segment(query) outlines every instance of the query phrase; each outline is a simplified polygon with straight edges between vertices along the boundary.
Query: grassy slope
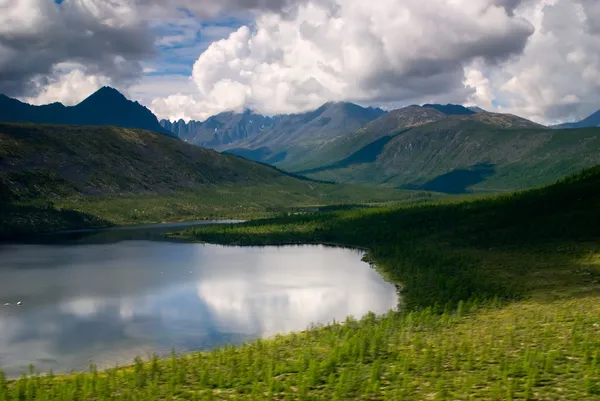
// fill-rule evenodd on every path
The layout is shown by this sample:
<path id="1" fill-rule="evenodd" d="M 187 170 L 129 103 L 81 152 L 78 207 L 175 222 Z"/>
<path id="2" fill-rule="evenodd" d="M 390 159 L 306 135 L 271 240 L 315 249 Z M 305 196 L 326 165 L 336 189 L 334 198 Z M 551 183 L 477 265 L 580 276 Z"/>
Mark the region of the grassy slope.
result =
<path id="1" fill-rule="evenodd" d="M 405 108 L 391 111 L 355 131 L 323 143 L 320 147 L 313 147 L 311 154 L 307 157 L 294 163 L 285 163 L 280 166 L 290 171 L 302 171 L 332 164 L 349 156 L 366 146 L 386 136 L 395 135 L 398 131 L 446 118 L 445 114 L 435 109 L 416 106 L 410 106 Z"/>
<path id="2" fill-rule="evenodd" d="M 0 124 L 0 196 L 2 225 L 0 236 L 100 225 L 142 223 L 201 218 L 261 216 L 297 205 L 367 202 L 428 198 L 427 194 L 382 190 L 374 191 L 362 187 L 338 186 L 300 179 L 271 167 L 189 145 L 184 142 L 146 131 L 112 127 L 92 127 L 21 124 Z"/>
<path id="3" fill-rule="evenodd" d="M 466 123 L 481 123 L 488 127 L 512 129 L 535 129 L 546 128 L 532 122 L 509 114 L 483 113 L 468 115 L 447 115 L 440 111 L 429 107 L 410 106 L 392 111 L 355 131 L 328 143 L 320 149 L 314 149 L 312 156 L 301 165 L 285 166 L 289 171 L 298 171 L 326 166 L 348 157 L 360 151 L 370 144 L 386 136 L 395 136 L 407 130 L 425 126 L 455 129 L 459 126 Z"/>
<path id="4" fill-rule="evenodd" d="M 0 399 L 15 399 L 20 394 L 41 399 L 129 399 L 162 400 L 168 399 L 215 400 L 231 399 L 266 400 L 366 399 L 371 400 L 596 400 L 600 399 L 600 276 L 599 229 L 600 167 L 550 187 L 524 193 L 464 203 L 381 209 L 341 211 L 193 230 L 184 235 L 201 241 L 242 244 L 280 244 L 302 242 L 329 242 L 370 248 L 367 259 L 376 263 L 381 272 L 404 286 L 403 303 L 406 313 L 392 313 L 378 317 L 369 314 L 359 321 L 350 318 L 345 322 L 243 346 L 183 356 L 101 373 L 79 374 L 57 378 L 26 378 L 0 386 Z"/>
<path id="5" fill-rule="evenodd" d="M 443 181 L 451 187 L 470 189 L 476 191 L 501 191 L 530 188 L 551 183 L 562 177 L 592 166 L 600 162 L 600 129 L 568 130 L 564 131 L 541 128 L 504 128 L 481 122 L 452 117 L 444 120 L 413 128 L 403 133 L 399 132 L 381 148 L 377 148 L 368 155 L 369 147 L 349 148 L 354 152 L 336 161 L 324 162 L 321 168 L 307 172 L 306 176 L 339 182 L 368 182 L 397 187 L 405 185 L 436 190 L 435 181 Z M 491 165 L 492 171 L 479 176 L 473 167 L 479 164 Z M 444 186 L 439 184 L 437 190 L 443 190 Z M 472 177 L 465 180 L 464 175 Z"/>

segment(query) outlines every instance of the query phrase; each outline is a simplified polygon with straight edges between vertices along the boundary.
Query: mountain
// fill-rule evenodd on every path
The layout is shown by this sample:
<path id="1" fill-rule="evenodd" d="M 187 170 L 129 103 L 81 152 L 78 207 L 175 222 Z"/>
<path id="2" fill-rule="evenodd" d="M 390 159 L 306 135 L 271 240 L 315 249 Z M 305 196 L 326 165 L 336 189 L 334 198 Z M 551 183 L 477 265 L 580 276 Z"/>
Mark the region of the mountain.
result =
<path id="1" fill-rule="evenodd" d="M 550 183 L 563 176 L 600 163 L 600 129 L 552 130 L 516 116 L 483 112 L 470 115 L 442 115 L 437 109 L 412 107 L 393 111 L 342 139 L 332 142 L 319 153 L 315 153 L 311 163 L 291 171 L 310 177 L 337 182 L 354 183 L 370 183 L 408 189 L 418 189 L 449 193 L 463 193 L 475 191 L 500 191 L 522 189 Z M 394 115 L 420 116 L 417 120 L 398 119 L 397 125 L 385 123 Z"/>
<path id="2" fill-rule="evenodd" d="M 395 190 L 374 192 L 370 189 L 323 183 L 286 173 L 273 167 L 191 145 L 177 139 L 149 131 L 111 126 L 58 125 L 22 123 L 0 123 L 0 237 L 10 235 L 98 225 L 147 223 L 181 219 L 254 217 L 300 205 L 316 205 L 336 203 L 375 202 L 414 197 L 414 194 Z"/>
<path id="3" fill-rule="evenodd" d="M 424 104 L 423 107 L 433 108 L 447 115 L 466 115 L 475 114 L 475 111 L 460 105 L 449 104 L 445 105 L 437 104 Z"/>
<path id="4" fill-rule="evenodd" d="M 151 131 L 174 136 L 171 132 L 161 127 L 157 119 L 151 111 L 137 102 L 133 102 L 129 100 L 117 90 L 109 87 L 103 87 L 75 106 L 65 106 L 60 103 L 54 103 L 40 106 L 36 106 L 21 102 L 0 94 L 0 122 L 23 122 L 57 124 L 86 125 L 109 125 L 130 128 L 146 129 Z"/>
<path id="5" fill-rule="evenodd" d="M 421 125 L 446 118 L 445 114 L 433 108 L 428 108 L 414 105 L 391 111 L 383 115 L 362 127 L 341 137 L 334 140 L 330 141 L 319 148 L 313 150 L 310 155 L 300 162 L 293 164 L 288 167 L 290 171 L 299 171 L 301 175 L 304 170 L 325 165 L 329 162 L 340 160 L 367 145 L 372 144 L 377 145 L 388 139 L 390 134 L 402 129 Z"/>
<path id="6" fill-rule="evenodd" d="M 271 118 L 256 114 L 247 109 L 242 113 L 226 112 L 215 115 L 200 123 L 193 120 L 189 122 L 184 130 L 187 129 L 187 135 L 180 137 L 183 139 L 195 145 L 222 150 L 226 147 L 236 142 L 243 141 L 260 133 L 273 124 Z"/>
<path id="7" fill-rule="evenodd" d="M 338 139 L 330 142 L 324 146 L 313 151 L 310 156 L 301 163 L 291 166 L 288 170 L 302 173 L 317 168 L 321 169 L 336 162 L 340 162 L 355 153 L 361 151 L 359 154 L 365 155 L 364 146 L 370 152 L 383 146 L 399 133 L 405 130 L 436 122 L 449 127 L 461 121 L 475 121 L 486 122 L 490 125 L 500 127 L 542 127 L 530 121 L 508 114 L 483 113 L 461 114 L 448 115 L 437 108 L 413 105 L 391 111 L 361 128 Z"/>
<path id="8" fill-rule="evenodd" d="M 163 119 L 159 121 L 161 127 L 162 127 L 175 135 L 180 138 L 188 138 L 189 134 L 195 132 L 202 124 L 202 122 L 191 120 L 187 123 L 182 119 L 172 122 L 168 120 Z"/>
<path id="9" fill-rule="evenodd" d="M 566 123 L 558 125 L 551 126 L 551 128 L 556 129 L 582 128 L 593 127 L 600 127 L 600 109 L 594 113 L 586 118 L 578 122 Z"/>
<path id="10" fill-rule="evenodd" d="M 486 112 L 487 111 L 477 106 L 470 106 L 466 108 L 476 113 Z"/>
<path id="11" fill-rule="evenodd" d="M 330 102 L 311 112 L 296 114 L 286 114 L 266 117 L 247 110 L 242 113 L 225 112 L 211 117 L 203 122 L 191 121 L 186 124 L 182 121 L 177 122 L 161 121 L 163 127 L 179 134 L 187 142 L 243 156 L 250 159 L 280 166 L 292 163 L 310 153 L 313 149 L 339 136 L 352 131 L 383 115 L 386 112 L 378 108 L 365 108 L 352 103 L 340 102 Z"/>

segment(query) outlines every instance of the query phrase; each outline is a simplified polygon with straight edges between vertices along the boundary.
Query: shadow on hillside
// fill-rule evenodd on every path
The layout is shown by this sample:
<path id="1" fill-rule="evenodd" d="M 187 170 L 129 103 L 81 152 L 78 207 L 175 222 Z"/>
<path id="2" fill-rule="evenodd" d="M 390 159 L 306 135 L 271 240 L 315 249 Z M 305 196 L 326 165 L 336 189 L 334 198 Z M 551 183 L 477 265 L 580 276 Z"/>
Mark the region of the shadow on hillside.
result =
<path id="1" fill-rule="evenodd" d="M 466 169 L 456 169 L 441 175 L 421 185 L 409 184 L 400 186 L 399 189 L 422 190 L 446 193 L 449 194 L 465 194 L 470 192 L 468 188 L 483 181 L 496 173 L 495 165 L 490 163 L 481 163 L 472 166 Z"/>
<path id="2" fill-rule="evenodd" d="M 245 158 L 252 161 L 264 163 L 272 165 L 282 161 L 287 157 L 287 152 L 283 152 L 273 153 L 271 149 L 267 147 L 262 147 L 256 149 L 234 148 L 228 150 L 223 152 L 225 154 L 229 154 Z"/>
<path id="3" fill-rule="evenodd" d="M 345 158 L 336 162 L 317 168 L 295 172 L 300 175 L 312 174 L 328 170 L 346 168 L 354 165 L 368 163 L 372 163 L 376 161 L 378 156 L 382 153 L 386 145 L 393 139 L 403 133 L 407 132 L 409 130 L 407 129 L 392 135 L 385 136 L 372 142 Z"/>
<path id="4" fill-rule="evenodd" d="M 0 219 L 3 223 L 0 227 L 0 241 L 20 241 L 41 233 L 49 233 L 64 230 L 111 226 L 111 223 L 96 216 L 90 214 L 72 210 L 61 210 L 55 209 L 51 203 L 43 204 L 28 204 L 0 203 Z"/>
<path id="5" fill-rule="evenodd" d="M 255 149 L 234 148 L 227 150 L 222 153 L 226 154 L 230 154 L 248 159 L 248 160 L 261 162 L 271 154 L 271 150 L 267 147 L 263 147 Z"/>

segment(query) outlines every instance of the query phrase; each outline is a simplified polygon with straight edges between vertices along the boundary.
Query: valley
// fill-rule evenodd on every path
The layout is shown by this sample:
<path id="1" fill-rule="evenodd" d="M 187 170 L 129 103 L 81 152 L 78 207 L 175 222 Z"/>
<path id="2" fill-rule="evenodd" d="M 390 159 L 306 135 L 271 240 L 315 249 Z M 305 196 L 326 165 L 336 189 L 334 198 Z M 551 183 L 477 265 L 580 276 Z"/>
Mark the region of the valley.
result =
<path id="1" fill-rule="evenodd" d="M 353 0 L 0 0 L 0 401 L 600 401 L 600 2 L 591 0 L 369 1 Z"/>
<path id="2" fill-rule="evenodd" d="M 418 189 L 449 193 L 486 192 L 500 192 L 525 189 L 552 183 L 560 178 L 600 163 L 597 150 L 600 146 L 600 133 L 599 129 L 559 130 L 550 130 L 543 128 L 503 128 L 484 122 L 468 121 L 438 122 L 396 132 L 377 139 L 361 148 L 362 142 L 349 139 L 343 143 L 333 145 L 337 150 L 346 148 L 346 156 L 339 160 L 322 166 L 296 172 L 312 178 L 341 182 L 363 183 L 368 182 L 392 187 Z"/>
<path id="3" fill-rule="evenodd" d="M 513 115 L 491 113 L 481 110 L 476 112 L 459 105 L 426 104 L 422 106 L 414 105 L 383 113 L 355 129 L 350 125 L 330 124 L 322 115 L 337 115 L 339 119 L 349 119 L 348 105 L 343 113 L 332 105 L 326 105 L 316 111 L 299 116 L 286 116 L 274 117 L 273 121 L 286 121 L 284 125 L 278 125 L 262 116 L 251 114 L 228 114 L 212 117 L 203 123 L 209 131 L 201 131 L 217 142 L 199 140 L 201 144 L 229 153 L 276 166 L 290 172 L 315 179 L 341 183 L 375 184 L 391 188 L 424 190 L 449 194 L 494 193 L 525 189 L 552 183 L 560 178 L 600 163 L 600 131 L 596 128 L 552 129 Z M 315 116 L 319 116 L 319 121 L 327 121 L 319 130 L 328 134 L 315 134 Z M 248 125 L 252 120 L 261 127 Z"/>
<path id="4" fill-rule="evenodd" d="M 295 207 L 361 203 L 426 201 L 436 196 L 425 192 L 398 191 L 394 190 L 373 191 L 367 187 L 329 184 L 291 175 L 275 168 L 187 144 L 183 141 L 147 131 L 126 128 L 22 124 L 0 124 L 0 183 L 2 190 L 2 237 L 86 227 L 203 219 L 264 217 L 277 213 L 293 211 Z"/>
<path id="5" fill-rule="evenodd" d="M 352 131 L 385 114 L 383 110 L 376 108 L 364 108 L 355 104 L 343 102 L 329 102 L 311 112 L 299 114 L 277 115 L 270 117 L 257 114 L 247 110 L 242 113 L 225 112 L 211 117 L 204 122 L 192 121 L 186 123 L 182 120 L 175 122 L 161 120 L 161 125 L 189 143 L 243 156 L 249 159 L 279 166 L 285 166 L 300 158 L 305 157 L 320 145 Z"/>
<path id="6" fill-rule="evenodd" d="M 554 399 L 559 387 L 561 399 L 595 400 L 600 394 L 595 378 L 600 374 L 599 334 L 600 260 L 597 201 L 600 194 L 599 132 L 597 128 L 551 129 L 513 115 L 491 113 L 455 105 L 410 106 L 386 112 L 333 103 L 307 115 L 280 116 L 283 126 L 269 132 L 239 131 L 240 124 L 266 123 L 250 113 L 239 115 L 213 138 L 232 147 L 220 153 L 159 132 L 116 125 L 0 123 L 1 245 L 5 306 L 0 322 L 12 328 L 0 341 L 0 399 L 89 399 L 304 399 Z M 364 112 L 363 118 L 347 120 L 349 110 Z M 28 322 L 33 321 L 53 330 L 42 333 Z"/>
<path id="7" fill-rule="evenodd" d="M 290 334 L 254 341 L 239 347 L 223 346 L 215 350 L 135 360 L 133 366 L 100 371 L 92 364 L 89 373 L 76 373 L 60 376 L 25 376 L 13 381 L 0 380 L 0 396 L 10 399 L 25 391 L 38 397 L 78 394 L 84 399 L 98 397 L 121 399 L 139 395 L 149 400 L 170 398 L 223 399 L 345 399 L 361 398 L 422 400 L 433 393 L 436 399 L 555 399 L 557 387 L 563 399 L 596 400 L 600 392 L 595 379 L 600 373 L 598 311 L 600 292 L 600 272 L 597 225 L 588 223 L 598 220 L 599 168 L 594 168 L 545 188 L 469 202 L 337 211 L 246 222 L 238 225 L 212 225 L 171 235 L 180 240 L 237 245 L 281 245 L 301 243 L 328 243 L 368 249 L 364 260 L 376 266 L 377 271 L 400 288 L 400 310 L 354 317 Z"/>

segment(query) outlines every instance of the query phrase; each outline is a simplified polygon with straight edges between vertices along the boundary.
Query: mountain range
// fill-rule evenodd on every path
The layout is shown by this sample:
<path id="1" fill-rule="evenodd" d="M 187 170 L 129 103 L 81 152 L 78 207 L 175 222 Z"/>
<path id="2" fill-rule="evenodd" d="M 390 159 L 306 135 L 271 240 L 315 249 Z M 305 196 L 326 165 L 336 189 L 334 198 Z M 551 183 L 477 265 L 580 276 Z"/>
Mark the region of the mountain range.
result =
<path id="1" fill-rule="evenodd" d="M 595 127 L 600 127 L 600 109 L 589 116 L 580 121 L 576 122 L 567 123 L 551 126 L 551 128 L 558 129 L 580 128 Z"/>
<path id="2" fill-rule="evenodd" d="M 108 125 L 143 129 L 179 137 L 187 142 L 274 166 L 299 175 L 332 182 L 371 184 L 408 189 L 419 189 L 450 193 L 462 193 L 474 191 L 505 191 L 547 184 L 560 177 L 600 162 L 599 130 L 577 128 L 600 124 L 600 111 L 578 123 L 556 127 L 564 130 L 551 129 L 514 115 L 491 113 L 479 108 L 450 104 L 436 104 L 414 105 L 390 111 L 343 102 L 329 102 L 315 110 L 305 113 L 264 116 L 247 109 L 241 113 L 227 112 L 218 114 L 203 121 L 160 121 L 144 106 L 128 100 L 115 89 L 104 87 L 77 105 L 69 108 L 59 103 L 41 106 L 34 106 L 0 95 L 0 121 L 82 125 Z"/>
<path id="3" fill-rule="evenodd" d="M 375 122 L 339 141 L 333 142 L 319 154 L 315 154 L 312 167 L 292 171 L 310 177 L 338 182 L 355 183 L 361 182 L 407 189 L 418 189 L 449 193 L 484 192 L 495 192 L 529 188 L 551 183 L 564 176 L 600 163 L 600 130 L 593 128 L 561 130 L 552 130 L 513 116 L 480 113 L 472 116 L 449 116 L 419 125 L 403 126 L 386 131 L 369 129 Z"/>
<path id="4" fill-rule="evenodd" d="M 561 177 L 600 162 L 600 131 L 595 129 L 555 130 L 514 115 L 488 112 L 477 107 L 470 108 L 451 104 L 436 104 L 414 105 L 387 112 L 379 109 L 367 109 L 348 103 L 328 103 L 311 113 L 279 116 L 270 118 L 247 111 L 243 113 L 222 113 L 203 122 L 175 123 L 188 132 L 187 140 L 253 160 L 274 165 L 285 170 L 316 179 L 336 182 L 370 184 L 409 189 L 419 189 L 449 193 L 494 192 L 527 188 L 550 183 Z"/>
<path id="5" fill-rule="evenodd" d="M 378 119 L 385 119 L 388 113 L 380 108 L 364 107 L 349 102 L 329 102 L 313 111 L 297 114 L 285 114 L 268 117 L 246 110 L 242 113 L 226 112 L 215 115 L 202 122 L 192 120 L 187 123 L 181 120 L 175 122 L 160 120 L 161 125 L 189 143 L 211 148 L 288 169 L 301 165 L 311 159 L 315 152 L 333 141 L 341 140 L 347 135 Z M 426 104 L 422 108 L 438 115 L 473 115 L 475 111 L 459 105 Z M 409 116 L 419 106 L 411 106 L 402 110 L 408 110 L 404 118 L 419 120 L 419 112 L 414 116 Z"/>
<path id="6" fill-rule="evenodd" d="M 254 160 L 276 165 L 302 158 L 324 143 L 352 131 L 385 114 L 384 110 L 378 108 L 362 107 L 352 103 L 342 102 L 329 102 L 313 111 L 297 114 L 286 114 L 267 117 L 247 110 L 242 113 L 224 112 L 211 117 L 204 122 L 192 121 L 186 123 L 181 120 L 176 122 L 161 120 L 161 125 L 175 133 L 182 139 L 190 143 L 242 156 Z"/>
<path id="7" fill-rule="evenodd" d="M 129 100 L 117 90 L 109 87 L 103 87 L 75 106 L 65 106 L 59 102 L 40 106 L 34 106 L 0 94 L 0 122 L 23 122 L 53 124 L 86 125 L 106 125 L 144 129 L 171 136 L 175 136 L 172 132 L 162 127 L 153 113 L 141 104 Z"/>

